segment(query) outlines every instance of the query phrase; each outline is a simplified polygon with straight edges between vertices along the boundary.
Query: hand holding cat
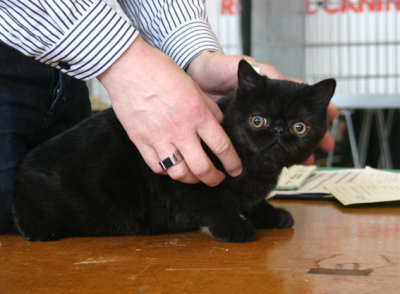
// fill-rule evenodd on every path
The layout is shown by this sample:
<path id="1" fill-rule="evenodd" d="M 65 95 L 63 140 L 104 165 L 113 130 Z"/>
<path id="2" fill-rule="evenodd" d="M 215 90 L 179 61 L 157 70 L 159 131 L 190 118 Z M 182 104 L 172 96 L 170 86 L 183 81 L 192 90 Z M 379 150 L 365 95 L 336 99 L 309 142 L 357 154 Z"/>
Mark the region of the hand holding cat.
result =
<path id="1" fill-rule="evenodd" d="M 110 96 L 115 113 L 132 141 L 136 146 L 149 167 L 156 173 L 163 173 L 158 161 L 165 158 L 178 149 L 185 159 L 166 171 L 172 178 L 187 183 L 194 183 L 201 181 L 210 186 L 214 186 L 220 183 L 225 176 L 222 172 L 216 169 L 201 146 L 202 139 L 220 160 L 229 174 L 236 176 L 241 173 L 241 162 L 230 140 L 218 122 L 222 120 L 222 114 L 216 104 L 201 91 L 195 82 L 166 55 L 148 45 L 144 40 L 138 37 L 125 53 L 106 71 L 98 76 L 99 81 L 104 85 Z"/>
<path id="2" fill-rule="evenodd" d="M 319 145 L 319 148 L 325 152 L 330 152 L 334 147 L 334 140 L 331 135 L 329 131 L 327 131 L 321 141 Z M 327 116 L 328 120 L 332 121 L 334 119 L 338 116 L 338 111 L 334 104 L 331 101 L 328 106 L 327 112 Z M 312 155 L 303 163 L 306 165 L 310 165 L 314 163 L 314 155 Z"/>
<path id="3" fill-rule="evenodd" d="M 225 95 L 231 91 L 236 90 L 237 86 L 237 67 L 241 59 L 244 59 L 251 64 L 255 64 L 256 60 L 249 56 L 233 55 L 229 56 L 219 52 L 204 52 L 192 61 L 188 68 L 187 72 L 198 84 L 203 91 L 210 97 L 215 100 Z M 260 67 L 260 74 L 265 75 L 272 79 L 277 79 L 288 80 L 300 83 L 304 83 L 297 79 L 296 79 L 283 76 L 281 72 L 273 66 L 265 63 L 257 63 Z M 329 132 L 327 132 L 321 141 L 319 146 L 323 151 L 328 152 L 332 150 L 334 146 L 334 141 Z M 327 116 L 328 120 L 333 120 L 338 114 L 338 110 L 331 101 L 327 110 Z M 314 161 L 314 157 L 312 154 L 305 162 L 305 164 L 312 164 Z"/>

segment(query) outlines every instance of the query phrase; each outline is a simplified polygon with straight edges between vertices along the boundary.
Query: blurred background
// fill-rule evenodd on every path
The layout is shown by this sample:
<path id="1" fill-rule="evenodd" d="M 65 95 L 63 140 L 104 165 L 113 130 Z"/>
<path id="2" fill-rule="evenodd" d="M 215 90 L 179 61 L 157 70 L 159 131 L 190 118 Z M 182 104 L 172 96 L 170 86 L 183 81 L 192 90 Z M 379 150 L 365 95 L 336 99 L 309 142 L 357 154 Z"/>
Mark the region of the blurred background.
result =
<path id="1" fill-rule="evenodd" d="M 207 0 L 206 4 L 209 20 L 226 54 L 245 54 L 253 56 L 258 60 L 276 66 L 284 75 L 301 79 L 308 83 L 313 83 L 325 78 L 334 77 L 339 84 L 333 101 L 340 111 L 339 117 L 330 126 L 336 142 L 335 150 L 329 154 L 317 153 L 317 164 L 323 166 L 348 166 L 361 167 L 368 166 L 390 169 L 400 167 L 400 0 L 327 0 L 321 1 L 303 0 Z M 100 109 L 109 105 L 107 93 L 95 79 L 88 82 L 94 109 Z M 107 0 L 107 2 L 123 15 L 122 11 L 115 0 Z"/>

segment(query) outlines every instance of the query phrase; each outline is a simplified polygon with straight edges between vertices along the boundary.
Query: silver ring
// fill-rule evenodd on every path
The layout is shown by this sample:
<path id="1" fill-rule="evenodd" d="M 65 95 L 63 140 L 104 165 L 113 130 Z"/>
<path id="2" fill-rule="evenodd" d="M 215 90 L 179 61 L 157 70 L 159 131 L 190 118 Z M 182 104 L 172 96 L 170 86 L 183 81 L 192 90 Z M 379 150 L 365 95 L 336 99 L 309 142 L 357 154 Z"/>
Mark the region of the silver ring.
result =
<path id="1" fill-rule="evenodd" d="M 166 158 L 160 161 L 159 163 L 162 169 L 165 170 L 174 165 L 180 162 L 183 158 L 183 157 L 179 151 L 177 149 L 175 152 L 170 155 Z"/>

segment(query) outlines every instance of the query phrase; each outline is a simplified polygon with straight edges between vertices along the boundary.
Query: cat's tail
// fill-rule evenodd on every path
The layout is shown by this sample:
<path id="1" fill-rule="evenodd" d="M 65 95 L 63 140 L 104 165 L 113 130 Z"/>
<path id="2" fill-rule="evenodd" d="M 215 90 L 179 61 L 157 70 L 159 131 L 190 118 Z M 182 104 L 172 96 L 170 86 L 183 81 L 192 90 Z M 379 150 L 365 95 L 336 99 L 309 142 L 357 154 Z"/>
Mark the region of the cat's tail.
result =
<path id="1" fill-rule="evenodd" d="M 40 201 L 40 195 L 35 195 L 35 191 L 39 190 L 35 187 L 38 183 L 34 180 L 37 179 L 37 175 L 33 172 L 20 166 L 17 170 L 15 178 L 15 196 L 13 208 L 13 216 L 14 224 L 19 233 L 27 240 L 32 241 L 43 241 L 56 240 L 60 238 L 60 236 L 56 235 L 51 228 L 55 225 L 50 221 L 37 210 L 33 201 Z"/>

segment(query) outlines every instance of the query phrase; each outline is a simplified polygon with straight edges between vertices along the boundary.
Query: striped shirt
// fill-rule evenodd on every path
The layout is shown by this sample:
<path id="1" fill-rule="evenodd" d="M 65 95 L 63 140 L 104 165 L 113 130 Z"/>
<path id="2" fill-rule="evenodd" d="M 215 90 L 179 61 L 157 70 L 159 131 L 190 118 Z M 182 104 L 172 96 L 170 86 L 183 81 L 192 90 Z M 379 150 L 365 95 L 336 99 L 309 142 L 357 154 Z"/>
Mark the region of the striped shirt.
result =
<path id="1" fill-rule="evenodd" d="M 154 47 L 169 55 L 180 67 L 185 68 L 195 56 L 204 51 L 223 51 L 220 46 L 207 20 L 204 0 L 118 0 L 132 24 L 125 20 L 107 4 L 100 0 L 0 0 L 0 40 L 28 56 L 34 57 L 38 61 L 57 68 L 69 75 L 79 79 L 85 80 L 95 77 L 107 69 L 129 46 L 135 39 L 140 32 L 141 36 Z"/>

